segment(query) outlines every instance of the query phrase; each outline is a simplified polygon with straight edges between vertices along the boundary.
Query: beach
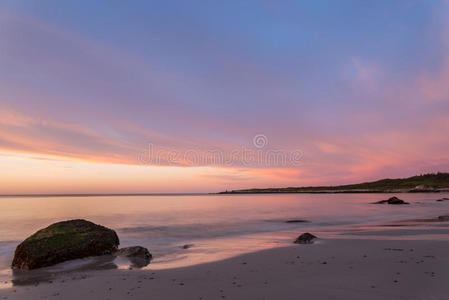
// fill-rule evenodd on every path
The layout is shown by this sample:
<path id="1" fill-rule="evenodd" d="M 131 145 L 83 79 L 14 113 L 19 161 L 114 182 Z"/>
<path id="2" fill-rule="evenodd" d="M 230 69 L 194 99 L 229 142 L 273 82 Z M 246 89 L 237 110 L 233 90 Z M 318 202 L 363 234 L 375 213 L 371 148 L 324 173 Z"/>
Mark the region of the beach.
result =
<path id="1" fill-rule="evenodd" d="M 153 271 L 149 270 L 115 270 L 80 272 L 70 273 L 36 285 L 18 286 L 0 290 L 1 299 L 343 299 L 449 299 L 449 286 L 446 281 L 449 276 L 449 241 L 393 240 L 333 239 L 319 241 L 310 245 L 297 245 L 255 252 L 220 261 L 188 267 Z"/>
<path id="2" fill-rule="evenodd" d="M 234 195 L 127 197 L 105 198 L 62 198 L 0 199 L 9 210 L 3 212 L 0 247 L 0 299 L 299 299 L 449 299 L 449 285 L 449 222 L 438 220 L 438 216 L 449 214 L 449 201 L 436 201 L 443 195 L 427 194 L 405 194 L 400 196 L 411 204 L 404 205 L 372 204 L 387 197 L 382 194 L 358 195 Z M 30 271 L 10 270 L 10 264 L 15 246 L 27 235 L 55 220 L 75 218 L 82 214 L 117 230 L 122 246 L 141 245 L 148 248 L 153 255 L 152 263 L 142 268 L 135 267 L 127 260 L 104 256 L 69 261 L 50 267 Z M 312 244 L 293 244 L 294 240 L 303 232 L 310 232 L 319 237 Z M 75 210 L 85 202 L 94 208 L 109 204 L 100 216 L 90 215 L 89 206 L 81 211 Z M 30 203 L 39 203 L 46 208 L 47 215 L 36 216 L 30 208 Z M 63 213 L 50 208 L 63 205 Z"/>
<path id="3" fill-rule="evenodd" d="M 50 1 L 0 0 L 0 300 L 58 299 L 65 300 L 177 299 L 296 300 L 449 300 L 449 0 L 343 1 L 141 1 Z"/>

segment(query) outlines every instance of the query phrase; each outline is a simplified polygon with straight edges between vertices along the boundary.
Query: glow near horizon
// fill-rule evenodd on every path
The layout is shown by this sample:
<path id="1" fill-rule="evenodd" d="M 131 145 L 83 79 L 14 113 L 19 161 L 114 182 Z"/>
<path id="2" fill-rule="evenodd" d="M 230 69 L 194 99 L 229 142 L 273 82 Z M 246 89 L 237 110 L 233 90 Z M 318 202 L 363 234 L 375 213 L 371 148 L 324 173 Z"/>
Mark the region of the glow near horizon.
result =
<path id="1" fill-rule="evenodd" d="M 4 1 L 0 5 L 0 182 L 0 193 L 205 192 L 252 187 L 347 183 L 387 177 L 404 177 L 420 173 L 449 170 L 449 55 L 448 2 L 397 1 L 297 2 L 270 3 L 266 2 L 232 2 L 208 4 L 175 2 L 163 3 L 134 2 L 125 6 L 119 2 Z M 149 143 L 177 151 L 220 149 L 227 154 L 243 146 L 250 147 L 256 133 L 268 136 L 270 147 L 288 152 L 299 150 L 305 155 L 300 166 L 280 166 L 200 165 L 194 166 L 143 165 L 136 159 Z"/>

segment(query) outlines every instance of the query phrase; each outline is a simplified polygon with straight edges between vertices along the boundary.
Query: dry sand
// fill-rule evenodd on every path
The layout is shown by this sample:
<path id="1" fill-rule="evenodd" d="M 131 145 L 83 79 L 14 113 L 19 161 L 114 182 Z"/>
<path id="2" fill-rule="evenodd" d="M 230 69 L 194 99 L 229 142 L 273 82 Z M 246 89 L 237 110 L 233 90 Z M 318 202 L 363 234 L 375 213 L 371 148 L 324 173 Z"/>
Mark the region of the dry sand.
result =
<path id="1" fill-rule="evenodd" d="M 49 282 L 42 282 L 37 285 L 15 286 L 0 291 L 0 299 L 197 299 L 358 299 L 406 299 L 449 300 L 449 241 L 398 240 L 331 239 L 319 241 L 311 245 L 295 245 L 247 254 L 222 261 L 182 268 L 156 271 L 146 270 L 123 270 L 89 271 L 61 275 Z"/>

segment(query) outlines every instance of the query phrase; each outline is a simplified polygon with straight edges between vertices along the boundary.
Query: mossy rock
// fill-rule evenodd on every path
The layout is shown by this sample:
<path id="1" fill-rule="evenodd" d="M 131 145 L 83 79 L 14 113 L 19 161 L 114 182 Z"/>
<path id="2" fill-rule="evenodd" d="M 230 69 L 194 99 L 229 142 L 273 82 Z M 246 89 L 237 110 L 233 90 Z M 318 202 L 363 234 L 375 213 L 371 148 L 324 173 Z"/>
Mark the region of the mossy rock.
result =
<path id="1" fill-rule="evenodd" d="M 119 244 L 119 240 L 115 231 L 82 219 L 78 219 L 55 223 L 45 228 L 38 231 L 29 237 L 17 246 L 12 264 L 12 268 L 17 269 L 34 269 L 53 265 L 68 260 L 100 255 L 111 254 L 116 251 Z"/>

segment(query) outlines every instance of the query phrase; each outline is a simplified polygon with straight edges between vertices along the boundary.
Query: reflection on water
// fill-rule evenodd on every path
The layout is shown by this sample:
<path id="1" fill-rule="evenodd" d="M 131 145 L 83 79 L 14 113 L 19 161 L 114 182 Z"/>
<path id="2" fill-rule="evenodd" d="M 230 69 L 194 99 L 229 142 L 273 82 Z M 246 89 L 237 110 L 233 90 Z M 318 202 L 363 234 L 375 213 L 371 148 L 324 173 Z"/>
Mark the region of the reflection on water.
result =
<path id="1" fill-rule="evenodd" d="M 73 280 L 79 277 L 82 279 L 87 275 L 81 275 L 83 271 L 99 270 L 122 269 L 142 268 L 147 266 L 151 261 L 140 258 L 120 256 L 104 255 L 103 256 L 84 258 L 86 259 L 78 259 L 65 262 L 49 267 L 32 270 L 21 270 L 15 269 L 8 272 L 12 280 L 4 282 L 4 288 L 23 285 L 34 285 L 43 282 L 52 282 L 60 274 L 71 275 Z"/>
<path id="2" fill-rule="evenodd" d="M 441 223 L 420 222 L 423 224 L 395 222 L 401 220 L 433 219 L 440 215 L 449 215 L 449 202 L 440 202 L 434 201 L 449 194 L 401 194 L 400 198 L 412 204 L 406 206 L 374 205 L 369 203 L 388 198 L 393 194 L 317 194 L 239 195 L 106 196 L 96 197 L 0 197 L 0 288 L 7 286 L 10 278 L 16 284 L 30 281 L 25 277 L 37 274 L 46 280 L 58 272 L 65 272 L 71 269 L 87 268 L 92 269 L 142 267 L 138 262 L 124 261 L 120 258 L 111 260 L 93 259 L 81 260 L 61 264 L 50 269 L 24 275 L 16 272 L 12 273 L 9 268 L 16 245 L 35 231 L 57 221 L 79 218 L 83 218 L 116 230 L 119 236 L 122 247 L 138 245 L 148 248 L 155 259 L 145 268 L 159 269 L 185 266 L 217 260 L 252 251 L 287 245 L 303 231 L 312 231 L 322 237 L 334 237 L 346 232 L 379 230 L 378 224 L 389 224 L 391 228 L 409 228 L 427 226 L 442 226 Z M 371 238 L 376 236 L 372 234 L 343 235 L 346 238 Z M 300 219 L 310 222 L 286 222 Z M 194 245 L 188 248 L 183 245 Z"/>

